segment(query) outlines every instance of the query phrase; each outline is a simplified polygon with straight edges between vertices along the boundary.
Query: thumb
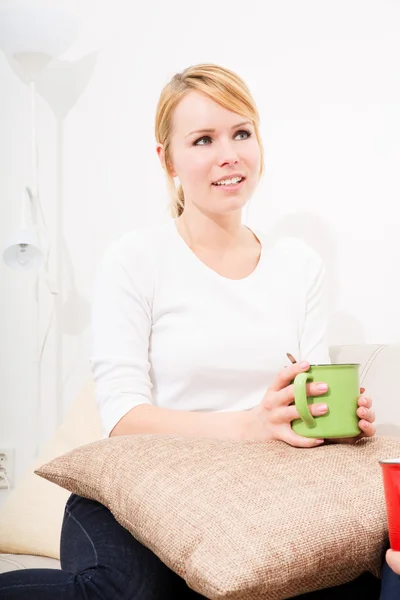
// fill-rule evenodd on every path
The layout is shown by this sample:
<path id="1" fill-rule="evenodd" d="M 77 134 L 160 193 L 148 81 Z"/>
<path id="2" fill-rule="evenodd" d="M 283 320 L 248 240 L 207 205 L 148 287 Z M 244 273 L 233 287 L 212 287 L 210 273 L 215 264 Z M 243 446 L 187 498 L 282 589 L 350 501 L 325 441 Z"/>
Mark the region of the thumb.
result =
<path id="1" fill-rule="evenodd" d="M 399 574 L 400 572 L 400 552 L 392 551 L 394 550 L 389 549 L 386 554 L 386 560 L 389 566 L 395 573 Z"/>
<path id="2" fill-rule="evenodd" d="M 291 429 L 288 430 L 281 439 L 286 443 L 294 447 L 309 448 L 320 446 L 324 443 L 324 440 L 322 439 L 309 438 L 301 436 L 297 434 Z"/>

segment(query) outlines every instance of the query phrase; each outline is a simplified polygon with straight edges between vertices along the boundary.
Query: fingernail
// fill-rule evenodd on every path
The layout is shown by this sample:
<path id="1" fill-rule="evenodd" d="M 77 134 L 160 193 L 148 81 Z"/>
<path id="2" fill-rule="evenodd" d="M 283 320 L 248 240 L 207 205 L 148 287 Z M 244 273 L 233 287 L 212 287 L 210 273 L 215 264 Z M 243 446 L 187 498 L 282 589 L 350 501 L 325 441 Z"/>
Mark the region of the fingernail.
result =
<path id="1" fill-rule="evenodd" d="M 323 439 L 316 439 L 315 442 L 316 445 L 322 444 L 324 441 Z"/>
<path id="2" fill-rule="evenodd" d="M 300 363 L 300 367 L 303 368 L 307 368 L 309 367 L 309 363 L 307 361 L 303 361 Z"/>
<path id="3" fill-rule="evenodd" d="M 317 389 L 322 391 L 326 391 L 328 389 L 328 385 L 324 383 L 321 383 L 317 385 Z"/>
<path id="4" fill-rule="evenodd" d="M 323 414 L 324 413 L 328 410 L 328 406 L 326 405 L 321 405 L 317 407 L 317 411 L 319 414 Z"/>

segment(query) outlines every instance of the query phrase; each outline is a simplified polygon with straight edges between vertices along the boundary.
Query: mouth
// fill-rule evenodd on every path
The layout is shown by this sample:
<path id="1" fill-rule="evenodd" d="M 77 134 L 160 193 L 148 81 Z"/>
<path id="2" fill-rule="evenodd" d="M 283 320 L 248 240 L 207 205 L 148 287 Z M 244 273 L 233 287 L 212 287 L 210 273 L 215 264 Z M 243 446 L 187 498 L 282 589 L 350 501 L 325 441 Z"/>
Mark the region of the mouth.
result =
<path id="1" fill-rule="evenodd" d="M 234 177 L 222 179 L 211 184 L 216 187 L 226 188 L 233 189 L 231 188 L 236 188 L 242 183 L 245 181 L 245 177 L 241 176 L 232 176 Z"/>

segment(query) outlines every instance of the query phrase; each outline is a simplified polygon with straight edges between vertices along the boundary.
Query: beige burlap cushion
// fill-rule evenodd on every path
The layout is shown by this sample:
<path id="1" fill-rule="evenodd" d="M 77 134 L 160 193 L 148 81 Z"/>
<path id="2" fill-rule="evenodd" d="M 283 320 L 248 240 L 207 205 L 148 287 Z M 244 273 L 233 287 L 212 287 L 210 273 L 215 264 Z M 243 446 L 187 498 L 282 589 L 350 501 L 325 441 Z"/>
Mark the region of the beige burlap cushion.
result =
<path id="1" fill-rule="evenodd" d="M 400 440 L 396 438 L 379 438 L 360 441 L 355 446 L 329 445 L 313 449 L 297 449 L 279 442 L 257 443 L 184 438 L 172 436 L 140 435 L 110 438 L 81 447 L 46 464 L 35 472 L 77 494 L 100 501 L 110 509 L 118 521 L 184 579 L 189 586 L 210 599 L 277 600 L 348 582 L 367 570 L 378 576 L 387 532 L 384 496 L 378 459 L 400 455 Z"/>
<path id="2" fill-rule="evenodd" d="M 27 470 L 0 508 L 0 553 L 39 555 L 59 559 L 61 526 L 66 502 L 69 494 L 66 490 L 55 486 L 34 474 L 34 469 L 55 457 L 72 449 L 102 437 L 103 433 L 99 415 L 94 400 L 94 385 L 90 381 L 76 398 L 68 412 L 63 423 L 58 429 L 52 440 L 48 443 L 39 456 Z"/>

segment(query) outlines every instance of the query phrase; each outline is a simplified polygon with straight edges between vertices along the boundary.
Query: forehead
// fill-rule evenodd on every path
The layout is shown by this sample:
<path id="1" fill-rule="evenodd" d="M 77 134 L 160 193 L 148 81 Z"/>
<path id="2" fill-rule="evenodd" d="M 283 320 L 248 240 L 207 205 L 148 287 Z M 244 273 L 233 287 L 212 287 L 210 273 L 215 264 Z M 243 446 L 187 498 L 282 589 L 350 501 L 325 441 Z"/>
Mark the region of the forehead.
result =
<path id="1" fill-rule="evenodd" d="M 229 127 L 243 120 L 243 116 L 229 110 L 223 107 L 219 104 L 200 92 L 194 91 L 190 91 L 182 99 L 175 108 L 172 120 L 172 126 L 174 133 L 185 135 L 193 130 L 200 129 Z"/>

